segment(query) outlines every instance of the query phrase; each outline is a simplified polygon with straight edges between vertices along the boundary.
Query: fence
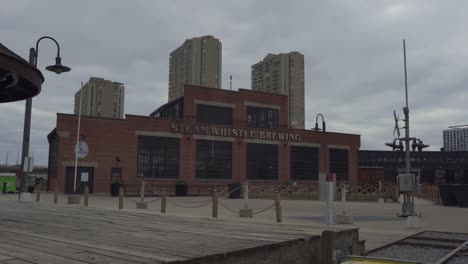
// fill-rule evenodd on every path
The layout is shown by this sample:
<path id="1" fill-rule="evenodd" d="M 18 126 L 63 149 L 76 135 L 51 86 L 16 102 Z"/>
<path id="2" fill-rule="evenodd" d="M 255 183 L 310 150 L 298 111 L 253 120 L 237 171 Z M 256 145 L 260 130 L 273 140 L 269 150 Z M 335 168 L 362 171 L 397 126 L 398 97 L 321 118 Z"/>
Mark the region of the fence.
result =
<path id="1" fill-rule="evenodd" d="M 318 182 L 294 185 L 289 184 L 285 185 L 251 183 L 249 188 L 249 197 L 258 199 L 274 197 L 276 191 L 281 192 L 283 199 L 296 200 L 318 200 L 320 195 L 320 191 Z M 347 200 L 352 201 L 376 201 L 380 198 L 388 200 L 397 201 L 399 194 L 395 184 L 382 184 L 381 186 L 363 185 L 351 186 L 347 195 Z M 338 185 L 335 200 L 340 200 L 342 185 Z"/>
<path id="2" fill-rule="evenodd" d="M 422 184 L 420 187 L 420 192 L 416 195 L 419 197 L 433 202 L 436 204 L 440 204 L 440 195 L 438 185 L 426 184 Z"/>

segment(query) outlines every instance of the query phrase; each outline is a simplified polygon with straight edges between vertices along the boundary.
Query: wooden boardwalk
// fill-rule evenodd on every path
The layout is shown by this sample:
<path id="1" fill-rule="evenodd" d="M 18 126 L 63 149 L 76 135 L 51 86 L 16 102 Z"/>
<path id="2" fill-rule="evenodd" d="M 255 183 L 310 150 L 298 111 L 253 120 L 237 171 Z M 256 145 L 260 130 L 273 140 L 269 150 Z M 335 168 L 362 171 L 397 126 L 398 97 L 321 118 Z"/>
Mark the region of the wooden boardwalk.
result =
<path id="1" fill-rule="evenodd" d="M 307 263 L 320 252 L 313 246 L 320 242 L 321 229 L 306 229 L 294 226 L 213 219 L 202 219 L 107 209 L 85 208 L 77 206 L 58 206 L 33 203 L 23 203 L 15 201 L 0 201 L 0 263 L 255 263 L 248 260 L 248 255 L 267 261 L 261 263 L 281 263 L 286 260 L 292 263 Z M 292 256 L 297 249 L 306 250 L 309 256 Z M 295 258 L 302 258 L 302 261 L 291 262 Z"/>

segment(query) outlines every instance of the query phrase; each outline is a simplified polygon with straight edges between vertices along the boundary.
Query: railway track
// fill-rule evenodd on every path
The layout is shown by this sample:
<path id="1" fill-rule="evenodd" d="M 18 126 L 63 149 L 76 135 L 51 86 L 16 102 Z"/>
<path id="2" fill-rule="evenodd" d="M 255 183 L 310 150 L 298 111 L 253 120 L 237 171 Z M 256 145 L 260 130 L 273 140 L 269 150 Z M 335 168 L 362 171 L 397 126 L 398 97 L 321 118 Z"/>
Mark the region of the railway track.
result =
<path id="1" fill-rule="evenodd" d="M 423 231 L 423 232 L 413 235 L 376 249 L 369 251 L 366 255 L 370 257 L 404 261 L 415 263 L 434 264 L 468 264 L 468 234 L 462 233 L 443 232 L 431 231 Z"/>

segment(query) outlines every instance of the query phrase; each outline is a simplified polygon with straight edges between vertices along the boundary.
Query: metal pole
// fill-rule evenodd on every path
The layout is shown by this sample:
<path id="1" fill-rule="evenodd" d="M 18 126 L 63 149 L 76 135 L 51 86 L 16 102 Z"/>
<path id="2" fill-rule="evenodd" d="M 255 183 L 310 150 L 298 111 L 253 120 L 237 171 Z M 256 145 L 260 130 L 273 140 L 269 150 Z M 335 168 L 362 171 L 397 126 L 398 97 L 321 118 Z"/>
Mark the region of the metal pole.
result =
<path id="1" fill-rule="evenodd" d="M 30 134 L 31 119 L 32 103 L 32 98 L 26 99 L 24 124 L 23 133 L 22 151 L 21 160 L 21 165 L 22 171 L 24 167 L 25 158 L 29 156 Z M 20 200 L 21 198 L 21 193 L 26 193 L 29 183 L 29 171 L 23 171 L 22 174 L 21 187 Z M 36 67 L 37 65 L 37 61 L 36 52 L 34 48 L 30 48 L 29 57 L 29 63 Z"/>
<path id="2" fill-rule="evenodd" d="M 403 39 L 404 66 L 405 90 L 405 95 L 406 105 L 403 109 L 405 116 L 405 174 L 411 174 L 411 169 L 410 148 L 410 141 L 409 118 L 409 113 L 408 94 L 407 77 L 406 54 L 406 50 L 405 39 Z M 404 194 L 405 200 L 403 207 L 403 214 L 406 210 L 406 214 L 413 215 L 415 214 L 414 207 L 414 200 L 412 197 L 414 192 L 408 192 Z M 416 182 L 413 180 L 413 184 L 415 187 Z"/>
<path id="3" fill-rule="evenodd" d="M 406 162 L 405 172 L 407 173 L 411 173 L 410 160 L 410 143 L 409 136 L 410 138 L 409 129 L 409 113 L 408 96 L 407 77 L 406 56 L 406 50 L 405 39 L 403 39 L 403 43 L 404 63 L 404 69 L 405 89 L 406 109 L 402 109 L 404 110 L 405 118 L 405 144 L 406 154 L 405 158 Z"/>
<path id="4" fill-rule="evenodd" d="M 74 185 L 73 192 L 76 193 L 76 189 L 77 173 L 77 165 L 78 159 L 79 143 L 80 125 L 81 115 L 82 99 L 83 83 L 84 82 L 81 83 L 80 94 L 79 109 L 78 118 L 78 122 L 76 139 L 75 154 L 75 159 L 74 178 Z"/>

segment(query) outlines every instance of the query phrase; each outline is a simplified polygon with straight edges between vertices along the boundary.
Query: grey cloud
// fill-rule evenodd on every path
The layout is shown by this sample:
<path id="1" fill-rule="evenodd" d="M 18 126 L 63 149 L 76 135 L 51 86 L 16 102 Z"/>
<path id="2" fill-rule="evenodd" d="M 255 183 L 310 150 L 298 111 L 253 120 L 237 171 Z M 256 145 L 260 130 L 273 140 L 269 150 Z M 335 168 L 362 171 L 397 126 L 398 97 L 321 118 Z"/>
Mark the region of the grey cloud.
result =
<path id="1" fill-rule="evenodd" d="M 169 53 L 187 38 L 209 34 L 219 38 L 223 44 L 223 87 L 229 89 L 229 75 L 233 75 L 234 88 L 250 88 L 250 66 L 262 59 L 268 53 L 299 51 L 305 55 L 306 101 L 306 127 L 313 128 L 317 112 L 325 115 L 328 130 L 361 134 L 362 149 L 385 149 L 383 143 L 392 139 L 394 108 L 401 114 L 404 98 L 402 38 L 407 38 L 408 74 L 412 134 L 420 137 L 435 150 L 442 146 L 442 129 L 454 124 L 467 123 L 464 112 L 467 99 L 466 90 L 468 66 L 467 60 L 468 4 L 461 1 L 418 0 L 414 1 L 380 1 L 366 0 L 344 1 L 189 1 L 33 1 L 16 0 L 5 3 L 0 11 L 1 42 L 25 58 L 37 39 L 43 35 L 51 35 L 61 43 L 63 63 L 73 68 L 71 72 L 57 76 L 43 70 L 45 66 L 53 63 L 55 48 L 53 43 L 40 43 L 39 67 L 46 78 L 42 93 L 33 99 L 31 148 L 39 164 L 46 164 L 48 147 L 46 136 L 55 125 L 55 113 L 60 112 L 71 113 L 73 109 L 73 97 L 82 82 L 86 82 L 92 75 L 124 83 L 126 87 L 125 113 L 146 115 L 167 100 L 167 86 Z M 0 105 L 0 118 L 3 128 L 0 132 L 0 164 L 8 151 L 13 158 L 21 147 L 24 107 L 24 102 Z"/>

